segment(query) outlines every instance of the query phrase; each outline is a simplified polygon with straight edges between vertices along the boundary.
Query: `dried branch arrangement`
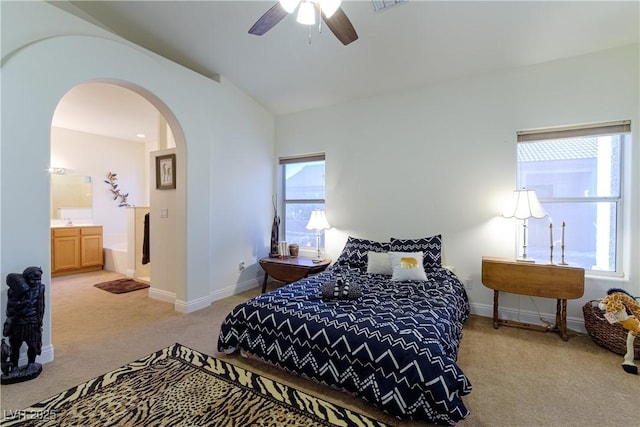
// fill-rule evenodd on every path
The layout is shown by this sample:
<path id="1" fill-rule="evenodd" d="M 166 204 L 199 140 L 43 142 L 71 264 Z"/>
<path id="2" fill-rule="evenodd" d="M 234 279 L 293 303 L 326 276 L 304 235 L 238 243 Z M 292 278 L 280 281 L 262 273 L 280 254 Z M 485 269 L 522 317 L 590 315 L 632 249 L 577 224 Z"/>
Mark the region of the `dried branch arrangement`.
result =
<path id="1" fill-rule="evenodd" d="M 132 206 L 127 202 L 127 198 L 130 193 L 122 193 L 118 187 L 117 180 L 117 173 L 109 172 L 107 177 L 108 179 L 103 181 L 111 186 L 110 191 L 114 196 L 113 200 L 119 200 L 119 207 L 125 207 Z"/>

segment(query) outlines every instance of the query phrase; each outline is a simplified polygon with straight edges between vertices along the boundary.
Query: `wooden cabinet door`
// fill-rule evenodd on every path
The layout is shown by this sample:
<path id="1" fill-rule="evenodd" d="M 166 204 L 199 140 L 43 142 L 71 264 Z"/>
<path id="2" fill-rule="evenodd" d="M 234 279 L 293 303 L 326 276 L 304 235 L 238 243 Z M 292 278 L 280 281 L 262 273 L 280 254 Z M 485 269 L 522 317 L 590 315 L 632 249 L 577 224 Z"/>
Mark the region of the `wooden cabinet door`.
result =
<path id="1" fill-rule="evenodd" d="M 52 268 L 54 272 L 61 270 L 75 269 L 80 268 L 80 241 L 78 236 L 69 236 L 67 237 L 53 237 L 53 247 L 52 251 L 53 257 L 53 266 Z"/>
<path id="2" fill-rule="evenodd" d="M 100 270 L 103 264 L 103 237 L 102 226 L 83 226 L 79 227 L 58 227 L 52 228 L 51 233 L 52 237 L 51 242 L 52 246 L 51 253 L 52 276 L 56 276 L 72 274 L 82 272 Z"/>
<path id="3" fill-rule="evenodd" d="M 102 235 L 83 235 L 81 238 L 81 267 L 95 266 L 103 264 L 103 252 Z"/>

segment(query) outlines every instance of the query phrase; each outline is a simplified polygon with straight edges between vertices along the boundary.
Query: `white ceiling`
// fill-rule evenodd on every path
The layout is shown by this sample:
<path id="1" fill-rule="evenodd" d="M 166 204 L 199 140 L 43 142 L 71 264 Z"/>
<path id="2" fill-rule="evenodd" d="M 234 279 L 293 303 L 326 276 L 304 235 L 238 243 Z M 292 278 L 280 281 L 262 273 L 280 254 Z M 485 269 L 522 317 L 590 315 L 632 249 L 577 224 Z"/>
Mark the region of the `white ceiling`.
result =
<path id="1" fill-rule="evenodd" d="M 134 42 L 214 79 L 220 76 L 239 87 L 276 115 L 285 114 L 476 74 L 539 63 L 636 43 L 640 40 L 640 9 L 638 1 L 409 1 L 378 13 L 374 12 L 370 1 L 343 1 L 342 7 L 358 33 L 360 39 L 344 47 L 325 26 L 320 35 L 315 26 L 311 31 L 311 44 L 308 43 L 309 30 L 289 15 L 263 36 L 250 35 L 247 31 L 259 17 L 276 2 L 272 1 L 79 1 L 63 7 L 73 11 Z M 132 99 L 118 100 L 120 93 L 106 94 L 104 85 L 84 85 L 75 89 L 62 100 L 53 123 L 73 128 L 72 122 L 83 123 L 88 127 L 95 122 L 115 121 L 110 126 L 132 134 L 151 130 L 135 130 L 115 117 L 131 120 L 135 103 Z M 138 125 L 151 116 L 144 100 L 141 104 L 144 117 L 137 119 Z"/>
<path id="2" fill-rule="evenodd" d="M 155 107 L 143 97 L 132 91 L 112 84 L 104 83 L 85 83 L 75 87 L 64 96 L 56 108 L 52 122 L 53 126 L 99 135 L 107 136 L 120 139 L 136 141 L 143 143 L 147 141 L 157 141 L 159 113 Z M 145 137 L 136 137 L 141 133 Z"/>

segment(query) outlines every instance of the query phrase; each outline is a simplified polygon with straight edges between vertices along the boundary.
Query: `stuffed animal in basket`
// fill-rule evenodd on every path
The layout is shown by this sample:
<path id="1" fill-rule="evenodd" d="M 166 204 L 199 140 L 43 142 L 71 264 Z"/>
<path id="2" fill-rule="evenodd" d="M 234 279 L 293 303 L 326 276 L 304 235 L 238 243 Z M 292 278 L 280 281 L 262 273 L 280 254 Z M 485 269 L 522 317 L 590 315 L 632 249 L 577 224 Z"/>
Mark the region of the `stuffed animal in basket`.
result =
<path id="1" fill-rule="evenodd" d="M 627 292 L 621 289 L 612 288 L 607 292 L 607 296 L 599 301 L 598 307 L 606 312 L 605 316 L 610 323 L 619 323 L 628 331 L 627 336 L 627 349 L 622 366 L 625 372 L 638 375 L 638 369 L 634 362 L 634 341 L 637 334 L 640 333 L 640 303 L 632 296 Z M 628 312 L 632 313 L 629 316 Z"/>

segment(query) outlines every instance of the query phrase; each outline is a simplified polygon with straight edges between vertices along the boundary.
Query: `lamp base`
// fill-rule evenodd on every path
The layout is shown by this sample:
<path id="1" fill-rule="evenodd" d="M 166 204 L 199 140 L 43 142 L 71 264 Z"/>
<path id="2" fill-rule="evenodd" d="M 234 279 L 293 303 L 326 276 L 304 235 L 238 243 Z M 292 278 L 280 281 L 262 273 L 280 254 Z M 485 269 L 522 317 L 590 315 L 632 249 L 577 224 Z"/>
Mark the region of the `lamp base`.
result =
<path id="1" fill-rule="evenodd" d="M 535 260 L 528 258 L 517 258 L 516 260 L 517 262 L 530 263 L 535 263 Z"/>

